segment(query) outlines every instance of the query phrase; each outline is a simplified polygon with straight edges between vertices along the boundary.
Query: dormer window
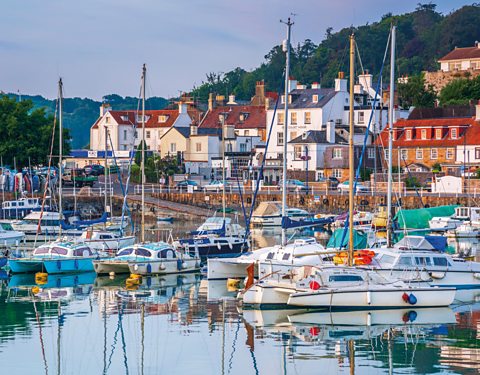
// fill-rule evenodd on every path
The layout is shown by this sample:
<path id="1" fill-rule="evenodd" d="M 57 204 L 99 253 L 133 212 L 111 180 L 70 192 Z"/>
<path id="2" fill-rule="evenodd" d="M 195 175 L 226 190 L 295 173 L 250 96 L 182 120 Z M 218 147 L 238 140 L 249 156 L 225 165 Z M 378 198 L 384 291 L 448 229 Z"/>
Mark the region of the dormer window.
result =
<path id="1" fill-rule="evenodd" d="M 422 140 L 426 140 L 427 138 L 427 130 L 425 129 L 421 129 L 421 138 Z"/>
<path id="2" fill-rule="evenodd" d="M 411 140 L 412 138 L 412 131 L 413 130 L 409 129 L 407 130 L 406 131 L 406 140 Z"/>
<path id="3" fill-rule="evenodd" d="M 318 95 L 313 95 L 312 98 L 312 102 L 314 103 L 318 103 Z"/>
<path id="4" fill-rule="evenodd" d="M 451 139 L 457 139 L 457 130 L 456 128 L 452 128 L 451 131 Z"/>
<path id="5" fill-rule="evenodd" d="M 436 139 L 442 139 L 442 129 L 436 129 L 435 131 Z"/>
<path id="6" fill-rule="evenodd" d="M 137 123 L 141 123 L 143 122 L 142 119 L 142 115 L 137 115 Z M 148 121 L 150 117 L 146 115 L 145 114 L 145 119 L 144 117 L 145 123 L 148 122 Z"/>
<path id="7" fill-rule="evenodd" d="M 284 104 L 285 102 L 285 95 L 281 95 L 281 103 Z"/>
<path id="8" fill-rule="evenodd" d="M 105 119 L 105 123 L 108 124 L 110 119 L 108 115 Z"/>
<path id="9" fill-rule="evenodd" d="M 158 120 L 159 123 L 163 123 L 167 122 L 167 121 L 169 117 L 170 116 L 164 115 L 159 115 Z"/>
<path id="10" fill-rule="evenodd" d="M 220 114 L 219 115 L 219 122 L 221 123 L 226 122 L 226 120 L 228 116 L 228 114 L 226 113 L 222 113 Z"/>
<path id="11" fill-rule="evenodd" d="M 121 117 L 122 121 L 127 122 L 129 120 L 127 115 L 122 115 Z"/>

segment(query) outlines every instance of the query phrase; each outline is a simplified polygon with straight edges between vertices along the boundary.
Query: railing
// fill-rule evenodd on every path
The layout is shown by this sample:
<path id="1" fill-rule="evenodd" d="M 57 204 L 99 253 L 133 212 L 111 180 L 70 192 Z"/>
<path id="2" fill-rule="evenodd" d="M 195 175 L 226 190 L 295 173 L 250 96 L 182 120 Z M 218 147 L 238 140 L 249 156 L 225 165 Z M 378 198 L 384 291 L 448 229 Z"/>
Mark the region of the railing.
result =
<path id="1" fill-rule="evenodd" d="M 75 196 L 73 195 L 82 196 L 104 196 L 105 194 L 105 188 L 99 187 L 95 188 L 89 187 L 83 187 L 81 188 L 63 188 L 62 191 L 64 196 Z M 107 188 L 107 195 L 113 195 L 113 188 Z"/>

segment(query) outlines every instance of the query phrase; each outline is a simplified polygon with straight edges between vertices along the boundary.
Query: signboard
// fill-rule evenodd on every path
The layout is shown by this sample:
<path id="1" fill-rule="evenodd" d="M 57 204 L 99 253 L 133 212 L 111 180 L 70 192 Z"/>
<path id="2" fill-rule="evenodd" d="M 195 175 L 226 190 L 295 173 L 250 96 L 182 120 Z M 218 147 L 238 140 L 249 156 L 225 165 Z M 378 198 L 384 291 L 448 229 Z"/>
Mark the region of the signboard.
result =
<path id="1" fill-rule="evenodd" d="M 89 150 L 88 153 L 88 158 L 97 158 L 98 153 L 97 152 L 96 150 Z"/>
<path id="2" fill-rule="evenodd" d="M 187 193 L 191 194 L 194 192 L 194 188 L 193 190 L 194 186 L 192 185 L 187 185 Z"/>
<path id="3" fill-rule="evenodd" d="M 320 196 L 314 196 L 314 201 L 315 203 L 319 203 L 320 201 Z"/>

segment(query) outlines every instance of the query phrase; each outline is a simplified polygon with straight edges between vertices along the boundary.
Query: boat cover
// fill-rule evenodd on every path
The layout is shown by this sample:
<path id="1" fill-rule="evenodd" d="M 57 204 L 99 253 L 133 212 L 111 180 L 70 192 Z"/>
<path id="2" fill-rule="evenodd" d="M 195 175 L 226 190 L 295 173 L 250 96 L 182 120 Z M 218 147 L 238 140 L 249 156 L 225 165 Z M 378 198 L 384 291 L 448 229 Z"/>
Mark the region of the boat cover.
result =
<path id="1" fill-rule="evenodd" d="M 349 239 L 348 232 L 348 228 L 337 228 L 331 236 L 326 248 L 338 248 L 336 249 L 345 248 L 348 246 Z M 367 233 L 359 230 L 354 230 L 354 249 L 366 249 L 368 241 L 367 242 L 368 237 Z M 344 236 L 345 229 L 347 232 Z M 343 237 L 343 243 L 341 242 Z"/>
<path id="2" fill-rule="evenodd" d="M 399 229 L 425 229 L 429 228 L 429 221 L 434 217 L 450 217 L 455 213 L 455 209 L 459 205 L 447 205 L 443 206 L 415 209 L 400 209 L 397 213 L 394 220 L 396 220 L 398 224 Z"/>

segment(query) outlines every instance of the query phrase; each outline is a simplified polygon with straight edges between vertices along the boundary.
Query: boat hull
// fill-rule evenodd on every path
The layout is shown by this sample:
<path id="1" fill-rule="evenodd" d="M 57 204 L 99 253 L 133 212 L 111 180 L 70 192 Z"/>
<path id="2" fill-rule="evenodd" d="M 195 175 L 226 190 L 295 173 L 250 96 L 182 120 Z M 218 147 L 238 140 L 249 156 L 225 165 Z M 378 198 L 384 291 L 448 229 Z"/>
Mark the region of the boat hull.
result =
<path id="1" fill-rule="evenodd" d="M 458 271 L 454 271 L 450 269 L 446 271 L 442 270 L 416 270 L 406 271 L 405 269 L 391 270 L 378 270 L 377 268 L 376 272 L 385 278 L 391 280 L 398 279 L 407 282 L 428 282 L 428 284 L 432 286 L 462 289 L 480 288 L 480 269 L 478 272 Z"/>
<path id="2" fill-rule="evenodd" d="M 179 273 L 194 272 L 200 269 L 199 261 L 195 259 L 187 259 L 183 260 L 179 259 L 166 259 L 161 261 L 145 262 L 128 262 L 129 269 L 131 273 L 138 274 L 144 276 L 155 274 L 161 275 L 164 274 L 174 274 Z"/>
<path id="3" fill-rule="evenodd" d="M 14 273 L 33 273 L 40 272 L 45 269 L 43 269 L 43 264 L 42 260 L 35 259 L 21 258 L 15 258 L 9 260 L 8 264 L 11 272 Z"/>
<path id="4" fill-rule="evenodd" d="M 125 273 L 129 273 L 129 266 L 127 261 L 111 260 L 97 260 L 93 262 L 95 272 L 98 274 L 108 274 L 112 273 L 118 274 Z"/>
<path id="5" fill-rule="evenodd" d="M 218 258 L 214 258 L 212 259 L 208 259 L 207 276 L 207 280 L 225 280 L 229 278 L 239 278 L 244 279 L 247 275 L 246 267 L 253 263 L 255 264 L 254 271 L 254 276 L 258 278 L 258 268 L 257 261 L 253 260 L 248 262 L 235 262 L 235 260 Z"/>
<path id="6" fill-rule="evenodd" d="M 262 283 L 254 285 L 245 291 L 240 292 L 239 296 L 243 301 L 244 308 L 268 308 L 285 307 L 289 299 L 290 295 L 296 291 L 294 283 L 287 285 L 270 285 L 267 283 Z"/>
<path id="7" fill-rule="evenodd" d="M 83 272 L 90 272 L 94 271 L 93 262 L 94 258 L 78 258 L 70 259 L 72 258 L 64 259 L 59 258 L 57 259 L 47 259 L 43 260 L 43 266 L 47 273 L 56 274 L 64 273 Z"/>

